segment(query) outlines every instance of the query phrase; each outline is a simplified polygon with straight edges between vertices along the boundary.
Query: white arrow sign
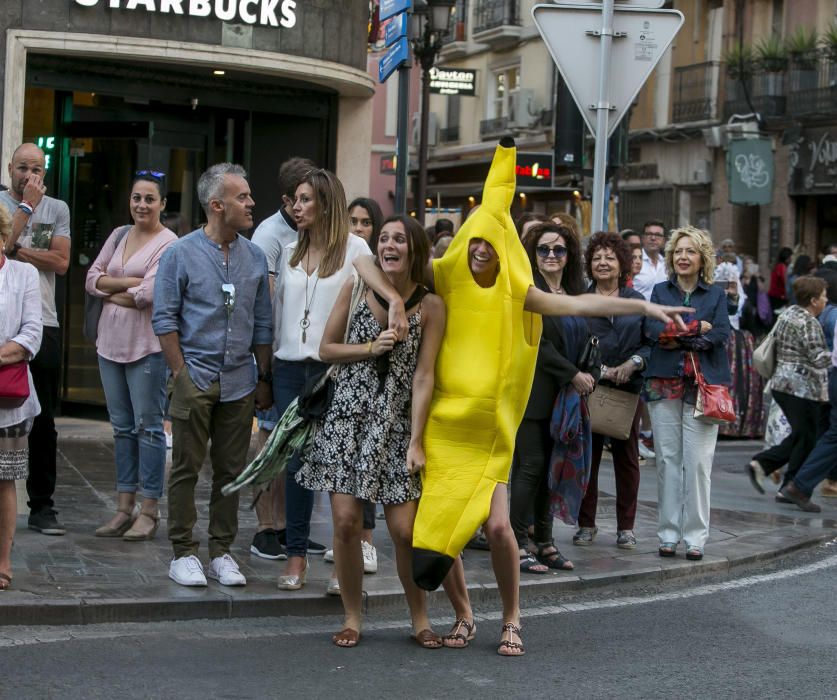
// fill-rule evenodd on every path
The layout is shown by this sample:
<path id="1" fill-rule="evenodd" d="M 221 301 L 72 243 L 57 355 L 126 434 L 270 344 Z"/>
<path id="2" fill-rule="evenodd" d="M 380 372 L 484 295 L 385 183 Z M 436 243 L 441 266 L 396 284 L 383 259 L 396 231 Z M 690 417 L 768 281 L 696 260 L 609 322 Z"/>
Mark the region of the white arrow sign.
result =
<path id="1" fill-rule="evenodd" d="M 610 65 L 607 136 L 613 133 L 647 79 L 673 40 L 685 20 L 681 12 L 674 10 L 646 10 L 616 6 L 613 23 L 612 55 Z M 599 101 L 600 43 L 599 36 L 602 24 L 601 6 L 536 5 L 532 11 L 534 21 L 591 132 L 595 135 L 596 109 Z"/>

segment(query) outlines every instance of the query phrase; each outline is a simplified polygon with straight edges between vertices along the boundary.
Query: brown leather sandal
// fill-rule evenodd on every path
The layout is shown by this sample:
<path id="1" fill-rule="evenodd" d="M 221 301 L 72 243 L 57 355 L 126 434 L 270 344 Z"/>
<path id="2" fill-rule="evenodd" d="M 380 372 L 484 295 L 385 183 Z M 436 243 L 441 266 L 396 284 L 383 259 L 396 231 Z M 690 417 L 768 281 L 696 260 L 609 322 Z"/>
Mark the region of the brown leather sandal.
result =
<path id="1" fill-rule="evenodd" d="M 512 623 L 505 623 L 502 627 L 501 636 L 507 632 L 517 636 L 521 641 L 517 642 L 510 640 L 501 640 L 497 650 L 498 654 L 504 656 L 521 656 L 525 654 L 524 644 L 522 644 L 521 630 L 519 626 Z"/>
<path id="2" fill-rule="evenodd" d="M 341 648 L 353 648 L 359 643 L 360 635 L 359 631 L 349 628 L 344 628 L 344 629 L 336 633 L 332 636 L 332 640 L 335 645 Z"/>
<path id="3" fill-rule="evenodd" d="M 450 632 L 442 637 L 443 646 L 457 649 L 466 648 L 475 637 L 476 629 L 475 620 L 470 622 L 462 618 L 457 618 L 454 623 Z M 464 627 L 466 634 L 460 632 Z M 462 642 L 461 644 L 452 642 Z"/>
<path id="4" fill-rule="evenodd" d="M 420 646 L 425 649 L 437 649 L 442 648 L 443 644 L 442 637 L 434 632 L 430 629 L 425 629 L 413 635 L 412 634 L 412 639 Z"/>
<path id="5" fill-rule="evenodd" d="M 0 572 L 0 591 L 4 591 L 8 590 L 11 586 L 12 582 L 12 577 L 6 573 Z"/>

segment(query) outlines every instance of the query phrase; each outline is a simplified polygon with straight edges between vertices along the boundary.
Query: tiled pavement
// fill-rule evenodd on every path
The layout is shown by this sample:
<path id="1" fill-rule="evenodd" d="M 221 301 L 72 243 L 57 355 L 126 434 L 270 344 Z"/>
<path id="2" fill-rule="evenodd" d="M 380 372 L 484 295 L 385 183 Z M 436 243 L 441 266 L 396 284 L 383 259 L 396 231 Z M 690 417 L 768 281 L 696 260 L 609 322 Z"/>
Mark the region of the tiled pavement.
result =
<path id="1" fill-rule="evenodd" d="M 324 594 L 333 567 L 313 556 L 307 585 L 299 592 L 278 591 L 275 584 L 283 563 L 266 561 L 249 554 L 249 545 L 257 523 L 247 495 L 242 494 L 239 533 L 233 552 L 249 582 L 245 588 L 228 588 L 211 581 L 206 589 L 181 588 L 166 577 L 171 556 L 163 525 L 154 541 L 138 543 L 93 537 L 93 530 L 108 519 L 115 508 L 113 456 L 109 425 L 105 423 L 78 419 L 60 419 L 59 474 L 56 506 L 69 533 L 63 537 L 46 537 L 27 529 L 25 515 L 20 514 L 13 556 L 14 586 L 0 598 L 0 624 L 56 624 L 338 613 L 340 600 Z M 738 454 L 750 453 L 752 444 L 724 448 L 721 442 L 713 476 L 713 506 L 711 538 L 703 562 L 691 563 L 681 557 L 665 561 L 656 555 L 655 520 L 655 476 L 653 462 L 643 467 L 636 533 L 640 546 L 630 552 L 615 548 L 614 498 L 603 496 L 599 502 L 599 535 L 593 547 L 579 548 L 570 545 L 573 528 L 556 523 L 555 534 L 559 546 L 576 564 L 575 571 L 522 576 L 521 590 L 523 599 L 627 581 L 656 583 L 668 578 L 722 571 L 833 538 L 837 529 L 837 504 L 827 504 L 822 516 L 813 517 L 786 506 L 781 509 L 764 497 L 759 501 L 724 488 L 725 478 L 734 486 L 741 482 Z M 395 571 L 392 548 L 381 519 L 375 537 L 379 560 L 379 573 L 364 578 L 370 609 L 404 605 Z M 498 600 L 487 552 L 466 552 L 466 573 L 474 601 Z M 328 544 L 332 535 L 327 496 L 318 493 L 312 523 L 312 539 Z M 196 535 L 202 544 L 200 553 L 205 561 L 208 485 L 205 467 L 197 489 L 198 517 Z M 602 464 L 601 485 L 606 492 L 612 482 L 612 466 Z M 166 516 L 166 498 L 161 501 L 162 516 Z"/>

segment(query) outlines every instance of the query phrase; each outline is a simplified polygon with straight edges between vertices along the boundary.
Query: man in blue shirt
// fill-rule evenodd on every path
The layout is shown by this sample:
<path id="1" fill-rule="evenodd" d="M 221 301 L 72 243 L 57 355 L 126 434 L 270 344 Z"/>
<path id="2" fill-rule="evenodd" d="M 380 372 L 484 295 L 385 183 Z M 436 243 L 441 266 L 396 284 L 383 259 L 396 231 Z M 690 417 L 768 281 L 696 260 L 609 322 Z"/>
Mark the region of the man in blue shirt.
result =
<path id="1" fill-rule="evenodd" d="M 273 335 L 267 264 L 264 252 L 237 232 L 251 228 L 253 201 L 243 167 L 224 162 L 210 167 L 198 181 L 198 196 L 207 218 L 207 224 L 171 245 L 161 259 L 155 284 L 152 324 L 172 373 L 169 388 L 173 435 L 172 467 L 169 482 L 169 538 L 175 551 L 168 576 L 185 586 L 203 586 L 207 583 L 192 532 L 197 519 L 193 493 L 208 444 L 211 440 L 212 487 L 209 505 L 209 576 L 224 585 L 245 585 L 245 578 L 228 552 L 237 533 L 238 495 L 221 496 L 221 488 L 234 479 L 244 466 L 249 445 L 254 405 L 262 410 L 272 406 L 271 350 Z M 253 353 L 258 366 L 258 382 L 253 378 Z"/>

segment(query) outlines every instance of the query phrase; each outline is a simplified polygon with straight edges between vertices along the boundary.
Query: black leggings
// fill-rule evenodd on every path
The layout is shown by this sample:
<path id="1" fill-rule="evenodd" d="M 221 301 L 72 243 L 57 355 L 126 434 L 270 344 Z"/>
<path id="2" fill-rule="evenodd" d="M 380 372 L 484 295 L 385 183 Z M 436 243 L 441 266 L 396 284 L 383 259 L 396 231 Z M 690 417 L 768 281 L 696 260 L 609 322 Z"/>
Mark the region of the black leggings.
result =
<path id="1" fill-rule="evenodd" d="M 519 428 L 516 438 L 510 488 L 511 499 L 510 506 L 510 521 L 519 547 L 526 548 L 531 516 L 534 516 L 534 542 L 539 543 L 552 542 L 553 519 L 550 513 L 549 503 L 548 472 L 552 449 L 552 439 L 550 435 L 550 417 L 539 420 L 524 419 Z"/>

